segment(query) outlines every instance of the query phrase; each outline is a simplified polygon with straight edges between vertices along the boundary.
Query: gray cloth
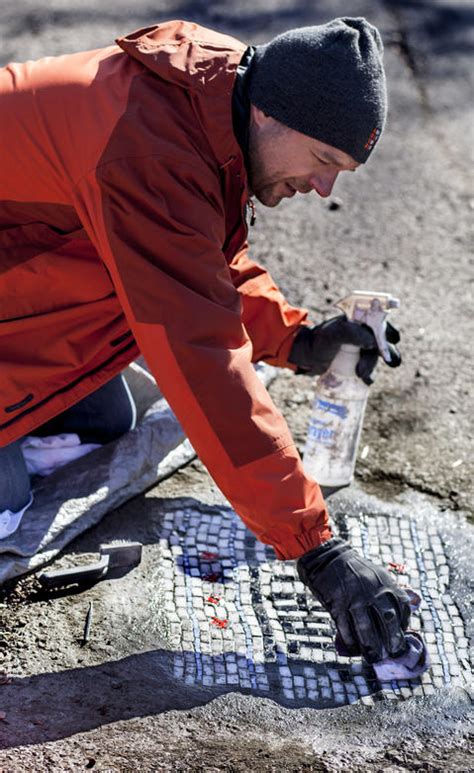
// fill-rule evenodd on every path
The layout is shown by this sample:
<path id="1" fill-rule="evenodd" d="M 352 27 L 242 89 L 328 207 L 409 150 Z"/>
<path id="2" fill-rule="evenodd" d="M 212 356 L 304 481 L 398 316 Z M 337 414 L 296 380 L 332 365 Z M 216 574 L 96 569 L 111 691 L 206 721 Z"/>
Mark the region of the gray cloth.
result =
<path id="1" fill-rule="evenodd" d="M 363 18 L 343 17 L 319 26 L 312 26 L 288 31 L 278 36 L 267 44 L 256 47 L 249 91 L 251 102 L 267 114 L 289 127 L 345 152 L 361 164 L 367 160 L 382 132 L 385 122 L 387 101 L 385 75 L 382 62 L 383 44 L 378 30 Z"/>

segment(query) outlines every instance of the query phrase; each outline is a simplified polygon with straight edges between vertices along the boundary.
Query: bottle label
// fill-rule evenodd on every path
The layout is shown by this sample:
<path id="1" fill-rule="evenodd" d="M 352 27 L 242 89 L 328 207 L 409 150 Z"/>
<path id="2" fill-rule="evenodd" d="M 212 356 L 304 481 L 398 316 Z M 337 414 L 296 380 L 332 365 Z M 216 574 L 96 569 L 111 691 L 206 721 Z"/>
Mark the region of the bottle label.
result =
<path id="1" fill-rule="evenodd" d="M 308 429 L 308 442 L 320 444 L 327 446 L 332 446 L 336 440 L 336 433 L 338 429 L 340 420 L 344 421 L 348 415 L 348 408 L 344 405 L 317 398 L 314 405 L 313 415 L 310 421 Z M 327 414 L 327 419 L 322 418 Z"/>
<path id="2" fill-rule="evenodd" d="M 360 400 L 358 392 L 355 400 L 352 394 L 339 396 L 319 393 L 315 397 L 312 414 L 310 419 L 306 444 L 303 455 L 303 461 L 306 472 L 323 486 L 339 486 L 348 484 L 352 478 L 357 448 L 367 396 Z M 352 389 L 352 383 L 347 384 L 347 379 L 345 384 Z"/>
<path id="3" fill-rule="evenodd" d="M 317 399 L 316 404 L 316 408 L 320 409 L 320 410 L 339 417 L 342 419 L 346 418 L 348 414 L 348 410 L 346 406 L 340 404 L 336 404 L 322 399 Z"/>
<path id="4" fill-rule="evenodd" d="M 308 430 L 308 440 L 314 441 L 326 445 L 332 445 L 335 430 L 319 419 L 311 419 Z"/>

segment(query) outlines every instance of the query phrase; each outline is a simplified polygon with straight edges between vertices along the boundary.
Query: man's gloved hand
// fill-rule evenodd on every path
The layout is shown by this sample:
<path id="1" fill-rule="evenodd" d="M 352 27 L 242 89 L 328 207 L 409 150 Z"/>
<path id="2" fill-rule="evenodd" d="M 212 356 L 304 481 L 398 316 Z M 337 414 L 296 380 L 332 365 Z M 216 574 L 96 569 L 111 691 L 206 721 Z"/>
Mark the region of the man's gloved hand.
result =
<path id="1" fill-rule="evenodd" d="M 298 366 L 297 374 L 320 375 L 326 371 L 343 344 L 355 345 L 362 350 L 356 371 L 358 376 L 369 386 L 373 381 L 371 374 L 375 367 L 378 357 L 378 349 L 375 337 L 370 327 L 349 320 L 342 315 L 330 319 L 318 325 L 311 327 L 302 326 L 295 337 L 288 359 L 290 363 Z M 397 329 L 387 322 L 386 327 L 386 336 L 391 357 L 390 367 L 398 367 L 401 362 L 401 356 L 395 345 L 399 342 L 400 336 Z"/>
<path id="2" fill-rule="evenodd" d="M 349 656 L 361 655 L 369 662 L 376 662 L 388 656 L 396 657 L 402 654 L 406 648 L 404 633 L 407 627 L 410 614 L 409 598 L 405 592 L 399 587 L 386 570 L 373 564 L 355 551 L 348 543 L 339 538 L 333 538 L 303 555 L 297 562 L 297 568 L 300 579 L 307 586 L 330 614 L 335 622 L 340 640 Z"/>

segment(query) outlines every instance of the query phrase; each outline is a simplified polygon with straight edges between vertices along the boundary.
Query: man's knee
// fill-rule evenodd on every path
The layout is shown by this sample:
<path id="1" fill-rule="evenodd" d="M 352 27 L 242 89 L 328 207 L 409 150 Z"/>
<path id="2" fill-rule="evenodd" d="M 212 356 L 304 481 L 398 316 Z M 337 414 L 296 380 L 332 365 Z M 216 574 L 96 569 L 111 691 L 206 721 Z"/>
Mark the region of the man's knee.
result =
<path id="1" fill-rule="evenodd" d="M 22 452 L 20 442 L 17 441 L 5 447 L 0 448 L 0 513 L 10 510 L 12 513 L 16 513 L 24 509 L 30 500 L 31 494 L 30 481 L 25 462 Z"/>
<path id="2" fill-rule="evenodd" d="M 83 442 L 107 443 L 117 439 L 136 426 L 136 408 L 134 400 L 124 376 L 120 374 L 94 392 L 64 414 L 64 422 L 62 431 L 76 432 Z"/>

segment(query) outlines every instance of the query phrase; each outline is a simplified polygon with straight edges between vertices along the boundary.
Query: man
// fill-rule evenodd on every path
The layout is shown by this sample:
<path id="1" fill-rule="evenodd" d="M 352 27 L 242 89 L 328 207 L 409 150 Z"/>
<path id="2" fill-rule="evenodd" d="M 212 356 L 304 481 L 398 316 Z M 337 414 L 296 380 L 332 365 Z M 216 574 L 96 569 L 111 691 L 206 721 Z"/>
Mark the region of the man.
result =
<path id="1" fill-rule="evenodd" d="M 18 439 L 71 412 L 109 385 L 120 392 L 119 373 L 141 351 L 201 459 L 245 523 L 283 559 L 298 559 L 299 574 L 333 616 L 345 650 L 375 660 L 404 652 L 409 600 L 384 570 L 376 568 L 331 533 L 326 506 L 317 483 L 307 477 L 285 422 L 256 376 L 251 362 L 262 360 L 301 372 L 322 373 L 342 343 L 351 342 L 365 349 L 358 371 L 368 381 L 376 356 L 371 331 L 339 319 L 310 329 L 305 310 L 290 307 L 266 271 L 247 257 L 245 214 L 251 192 L 267 207 L 299 192 L 328 196 L 340 171 L 353 171 L 369 158 L 385 120 L 385 87 L 380 36 L 364 19 L 339 19 L 326 25 L 289 32 L 254 50 L 229 37 L 187 22 L 171 22 L 136 32 L 106 49 L 8 66 L 0 72 L 0 141 L 6 152 L 0 175 L 0 296 L 3 300 L 0 345 L 2 407 L 0 429 L 3 470 L 19 470 Z M 15 507 L 26 506 L 30 491 L 18 473 L 23 492 L 16 492 Z M 5 492 L 0 507 L 13 508 Z"/>

